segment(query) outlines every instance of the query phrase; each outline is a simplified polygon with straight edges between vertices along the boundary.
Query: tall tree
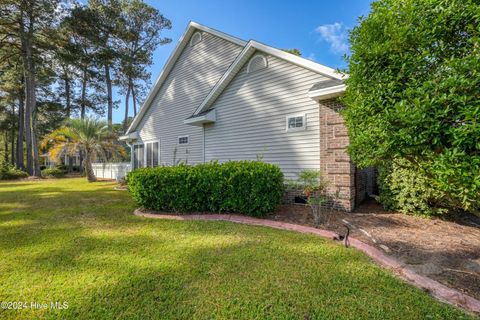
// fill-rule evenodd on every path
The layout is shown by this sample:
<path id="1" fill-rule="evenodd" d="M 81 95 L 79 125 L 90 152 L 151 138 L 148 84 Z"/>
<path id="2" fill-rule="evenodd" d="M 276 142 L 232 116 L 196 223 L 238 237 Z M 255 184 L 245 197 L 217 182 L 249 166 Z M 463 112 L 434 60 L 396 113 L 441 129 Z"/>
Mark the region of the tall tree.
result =
<path id="1" fill-rule="evenodd" d="M 94 30 L 94 36 L 90 38 L 97 47 L 97 53 L 96 57 L 99 65 L 103 66 L 103 75 L 106 87 L 107 99 L 107 121 L 109 130 L 112 130 L 112 123 L 114 103 L 112 89 L 112 72 L 114 65 L 118 60 L 118 53 L 115 49 L 114 42 L 118 32 L 118 26 L 120 21 L 121 9 L 120 1 L 116 0 L 89 0 L 88 6 L 94 18 L 95 23 L 91 25 L 91 30 Z"/>
<path id="2" fill-rule="evenodd" d="M 37 63 L 41 62 L 45 57 L 45 50 L 50 35 L 50 31 L 57 17 L 55 14 L 59 2 L 56 0 L 4 0 L 2 7 L 2 14 L 0 18 L 0 25 L 2 25 L 2 31 L 6 36 L 7 41 L 12 50 L 7 54 L 10 56 L 17 54 L 21 57 L 25 92 L 24 115 L 24 120 L 27 161 L 27 170 L 29 174 L 39 176 L 41 175 L 40 170 L 35 116 L 37 107 Z M 0 57 L 2 60 L 6 57 Z"/>
<path id="3" fill-rule="evenodd" d="M 153 53 L 157 46 L 166 44 L 171 42 L 171 39 L 162 37 L 162 31 L 171 28 L 171 21 L 163 16 L 159 11 L 140 0 L 124 0 L 122 3 L 122 9 L 121 24 L 118 31 L 119 34 L 117 44 L 121 59 L 118 71 L 119 84 L 125 96 L 125 106 L 124 131 L 126 131 L 128 121 L 130 94 L 132 97 L 133 109 L 135 116 L 137 111 L 137 103 L 142 96 L 145 85 L 150 77 L 147 67 L 151 65 Z"/>

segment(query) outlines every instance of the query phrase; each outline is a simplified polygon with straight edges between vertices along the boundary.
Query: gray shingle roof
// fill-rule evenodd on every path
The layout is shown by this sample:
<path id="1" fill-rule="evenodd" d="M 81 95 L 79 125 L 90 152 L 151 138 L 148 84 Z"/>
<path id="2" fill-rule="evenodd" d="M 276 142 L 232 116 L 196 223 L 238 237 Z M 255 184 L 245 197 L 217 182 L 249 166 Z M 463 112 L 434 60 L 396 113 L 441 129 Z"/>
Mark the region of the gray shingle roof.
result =
<path id="1" fill-rule="evenodd" d="M 320 82 L 316 83 L 311 87 L 309 91 L 313 91 L 330 87 L 337 86 L 343 84 L 343 82 L 342 80 L 334 79 L 327 79 L 329 80 L 324 80 Z"/>

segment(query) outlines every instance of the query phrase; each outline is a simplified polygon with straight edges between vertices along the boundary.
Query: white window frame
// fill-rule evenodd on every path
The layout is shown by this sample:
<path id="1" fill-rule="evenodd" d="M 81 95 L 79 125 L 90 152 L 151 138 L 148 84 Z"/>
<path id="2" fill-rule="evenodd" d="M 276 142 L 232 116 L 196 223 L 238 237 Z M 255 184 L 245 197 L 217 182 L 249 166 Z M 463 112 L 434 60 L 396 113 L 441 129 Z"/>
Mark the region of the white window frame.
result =
<path id="1" fill-rule="evenodd" d="M 247 73 L 248 73 L 259 71 L 268 68 L 268 60 L 265 55 L 261 54 L 255 54 L 249 61 L 247 67 Z M 265 64 L 265 67 L 258 70 L 252 71 L 250 69 L 252 61 L 257 58 L 258 57 L 262 58 Z"/>
<path id="2" fill-rule="evenodd" d="M 147 144 L 154 143 L 158 143 L 157 164 L 157 166 L 160 166 L 160 158 L 161 160 L 160 153 L 160 140 L 149 140 L 143 142 L 144 146 L 144 167 L 147 167 Z"/>
<path id="3" fill-rule="evenodd" d="M 177 145 L 182 146 L 190 145 L 189 144 L 190 142 L 189 135 L 181 135 L 183 136 L 178 136 L 177 139 Z M 180 138 L 187 138 L 187 143 L 180 143 Z"/>
<path id="4" fill-rule="evenodd" d="M 143 166 L 141 166 L 141 167 L 145 167 L 145 159 L 146 153 L 145 148 L 146 150 L 145 143 L 143 142 L 138 142 L 131 144 L 131 163 L 132 169 L 136 169 L 135 166 L 135 146 L 142 145 L 143 145 L 143 155 L 144 157 L 143 162 Z M 139 168 L 140 168 L 140 166 L 138 167 Z"/>
<path id="5" fill-rule="evenodd" d="M 134 168 L 135 163 L 134 160 L 134 155 L 135 149 L 134 147 L 138 145 L 143 145 L 143 165 L 140 167 L 147 167 L 147 144 L 152 143 L 158 143 L 158 155 L 157 153 L 158 161 L 158 166 L 161 166 L 160 162 L 161 158 L 160 153 L 161 147 L 160 140 L 148 140 L 146 141 L 133 143 L 131 149 L 132 158 L 131 161 L 132 168 Z"/>
<path id="6" fill-rule="evenodd" d="M 285 124 L 286 122 L 286 130 L 287 132 L 298 131 L 305 131 L 307 127 L 307 115 L 306 113 L 302 113 L 300 114 L 294 114 L 288 115 L 287 114 Z M 302 117 L 302 127 L 289 128 L 289 119 L 293 118 L 297 118 L 298 117 Z"/>

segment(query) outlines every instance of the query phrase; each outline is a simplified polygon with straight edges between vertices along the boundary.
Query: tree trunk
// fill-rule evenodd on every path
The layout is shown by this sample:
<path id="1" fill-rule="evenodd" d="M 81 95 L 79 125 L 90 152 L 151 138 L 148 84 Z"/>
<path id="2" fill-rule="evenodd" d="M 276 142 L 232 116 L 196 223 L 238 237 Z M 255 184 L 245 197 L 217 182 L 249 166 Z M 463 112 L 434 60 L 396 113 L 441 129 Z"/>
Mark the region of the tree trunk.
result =
<path id="1" fill-rule="evenodd" d="M 128 119 L 129 105 L 130 91 L 130 87 L 128 87 L 127 90 L 125 100 L 125 111 L 123 127 L 123 132 L 124 130 L 125 134 L 128 128 Z"/>
<path id="2" fill-rule="evenodd" d="M 136 98 L 135 89 L 133 85 L 133 83 L 130 84 L 132 95 L 133 104 L 134 116 L 136 116 L 137 112 Z"/>
<path id="3" fill-rule="evenodd" d="M 83 119 L 85 118 L 86 110 L 86 104 L 87 84 L 88 78 L 87 73 L 87 69 L 85 66 L 83 70 L 82 80 L 81 99 L 81 119 Z"/>
<path id="4" fill-rule="evenodd" d="M 4 161 L 6 165 L 9 161 L 9 153 L 8 138 L 8 134 L 6 130 L 4 133 L 4 151 L 5 149 L 4 156 Z"/>
<path id="5" fill-rule="evenodd" d="M 40 162 L 39 153 L 38 142 L 36 132 L 37 132 L 36 109 L 33 113 L 32 120 L 32 141 L 33 157 L 34 163 L 33 161 L 34 176 L 39 177 L 41 177 Z"/>
<path id="6" fill-rule="evenodd" d="M 21 10 L 20 28 L 20 32 L 22 52 L 22 59 L 24 71 L 25 85 L 25 136 L 27 151 L 26 153 L 27 157 L 27 171 L 29 175 L 33 175 L 32 139 L 31 122 L 31 118 L 32 112 L 35 107 L 36 102 L 34 81 L 32 81 L 33 76 L 32 45 L 30 37 L 31 33 L 26 33 L 24 22 L 24 14 Z M 30 25 L 32 25 L 33 21 L 30 21 Z"/>
<path id="7" fill-rule="evenodd" d="M 15 165 L 15 155 L 16 157 L 15 150 L 15 131 L 14 122 L 12 121 L 11 134 L 10 132 L 11 152 L 11 163 L 14 167 Z M 13 108 L 12 113 L 12 120 L 14 116 L 15 115 L 15 111 Z"/>
<path id="8" fill-rule="evenodd" d="M 113 109 L 112 85 L 110 74 L 110 68 L 109 64 L 105 64 L 105 77 L 107 89 L 107 94 L 108 108 L 107 112 L 108 126 L 109 130 L 112 131 L 112 127 Z"/>
<path id="9" fill-rule="evenodd" d="M 22 76 L 21 82 L 22 84 L 20 92 L 19 90 L 18 117 L 18 127 L 17 144 L 17 148 L 16 167 L 22 170 L 25 170 L 24 157 L 24 149 L 23 145 L 24 131 L 24 80 Z"/>
<path id="10" fill-rule="evenodd" d="M 92 167 L 91 158 L 90 160 L 91 156 L 88 152 L 87 154 L 86 152 L 84 162 L 84 166 L 86 171 L 87 179 L 90 182 L 95 182 L 96 180 L 96 178 Z"/>
<path id="11" fill-rule="evenodd" d="M 66 117 L 69 118 L 70 118 L 71 112 L 71 99 L 70 92 L 71 94 L 70 83 L 70 78 L 69 80 L 68 76 L 65 76 L 65 89 L 66 107 Z"/>

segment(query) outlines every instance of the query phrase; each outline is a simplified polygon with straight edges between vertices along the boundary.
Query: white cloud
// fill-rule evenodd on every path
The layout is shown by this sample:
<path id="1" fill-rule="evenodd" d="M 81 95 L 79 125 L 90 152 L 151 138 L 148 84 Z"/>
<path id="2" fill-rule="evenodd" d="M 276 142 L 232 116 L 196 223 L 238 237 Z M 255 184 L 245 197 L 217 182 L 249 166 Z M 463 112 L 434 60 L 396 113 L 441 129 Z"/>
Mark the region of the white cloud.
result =
<path id="1" fill-rule="evenodd" d="M 316 61 L 316 58 L 315 53 L 310 53 L 307 58 L 308 59 L 312 61 Z"/>
<path id="2" fill-rule="evenodd" d="M 348 39 L 346 27 L 342 23 L 336 22 L 332 24 L 327 24 L 318 26 L 314 31 L 319 34 L 321 39 L 326 42 L 330 44 L 330 50 L 335 53 L 346 53 L 348 50 Z"/>

